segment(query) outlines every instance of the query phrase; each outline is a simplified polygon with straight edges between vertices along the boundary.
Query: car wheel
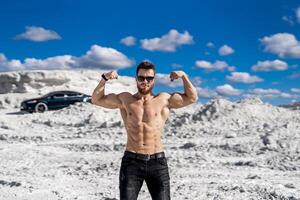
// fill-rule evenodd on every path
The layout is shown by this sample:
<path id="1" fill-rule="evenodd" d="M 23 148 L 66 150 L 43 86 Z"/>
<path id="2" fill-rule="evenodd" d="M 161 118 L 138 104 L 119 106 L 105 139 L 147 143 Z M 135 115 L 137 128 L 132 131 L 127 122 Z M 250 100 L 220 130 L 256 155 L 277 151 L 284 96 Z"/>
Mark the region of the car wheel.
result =
<path id="1" fill-rule="evenodd" d="M 44 103 L 40 102 L 41 103 L 36 104 L 35 109 L 36 112 L 42 113 L 48 110 L 48 106 Z"/>

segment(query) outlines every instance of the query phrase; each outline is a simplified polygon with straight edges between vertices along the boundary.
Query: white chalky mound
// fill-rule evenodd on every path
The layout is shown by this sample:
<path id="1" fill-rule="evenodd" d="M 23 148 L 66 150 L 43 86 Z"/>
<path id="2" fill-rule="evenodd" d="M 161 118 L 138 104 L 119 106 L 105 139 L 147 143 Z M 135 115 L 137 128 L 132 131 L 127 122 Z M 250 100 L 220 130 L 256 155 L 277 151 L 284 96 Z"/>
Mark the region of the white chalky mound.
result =
<path id="1" fill-rule="evenodd" d="M 35 200 L 44 199 L 119 199 L 118 182 L 118 176 L 121 158 L 126 146 L 126 132 L 119 110 L 106 109 L 87 103 L 78 103 L 64 109 L 42 113 L 25 114 L 18 112 L 19 103 L 24 99 L 38 96 L 54 90 L 69 89 L 91 94 L 100 79 L 101 71 L 87 70 L 66 71 L 62 70 L 48 71 L 36 71 L 10 72 L 0 74 L 0 166 L 1 170 L 0 183 L 0 199 L 31 199 Z M 194 104 L 187 107 L 171 111 L 163 133 L 163 142 L 168 161 L 171 180 L 171 193 L 172 199 L 264 199 L 291 200 L 300 199 L 300 112 L 265 104 L 259 98 L 251 98 L 233 102 L 223 99 L 215 99 L 203 105 Z M 132 93 L 136 91 L 134 78 L 121 76 L 118 80 L 114 80 L 107 83 L 106 93 L 128 91 Z M 145 183 L 140 191 L 139 200 L 151 199 Z"/>

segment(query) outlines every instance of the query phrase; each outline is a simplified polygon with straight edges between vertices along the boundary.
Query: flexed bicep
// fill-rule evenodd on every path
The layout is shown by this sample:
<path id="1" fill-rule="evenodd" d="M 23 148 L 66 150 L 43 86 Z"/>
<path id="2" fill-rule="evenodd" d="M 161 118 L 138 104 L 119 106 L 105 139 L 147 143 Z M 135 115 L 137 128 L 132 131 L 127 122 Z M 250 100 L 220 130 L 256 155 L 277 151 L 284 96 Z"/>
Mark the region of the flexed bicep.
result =
<path id="1" fill-rule="evenodd" d="M 123 107 L 122 100 L 122 93 L 118 94 L 117 94 L 112 93 L 105 95 L 100 99 L 94 102 L 92 102 L 96 105 L 98 105 L 106 108 L 113 109 L 121 108 Z"/>
<path id="2" fill-rule="evenodd" d="M 180 108 L 188 105 L 192 103 L 190 99 L 191 98 L 188 98 L 185 94 L 177 92 L 173 92 L 175 93 L 171 93 L 169 99 L 168 98 L 169 103 L 168 107 L 171 108 Z"/>
<path id="3" fill-rule="evenodd" d="M 184 86 L 184 93 L 175 92 L 170 94 L 170 97 L 168 98 L 169 104 L 168 108 L 180 108 L 196 102 L 197 102 L 198 98 L 197 91 L 195 87 L 192 84 L 187 75 L 184 71 L 173 71 L 170 73 L 170 77 L 171 81 L 176 80 L 174 79 L 182 78 Z"/>

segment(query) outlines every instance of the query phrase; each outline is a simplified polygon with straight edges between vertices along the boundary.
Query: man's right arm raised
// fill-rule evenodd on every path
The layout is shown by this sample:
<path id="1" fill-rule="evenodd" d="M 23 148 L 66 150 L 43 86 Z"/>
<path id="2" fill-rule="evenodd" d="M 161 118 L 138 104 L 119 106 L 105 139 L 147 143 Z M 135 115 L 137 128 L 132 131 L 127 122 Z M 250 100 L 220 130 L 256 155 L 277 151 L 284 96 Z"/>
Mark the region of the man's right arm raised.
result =
<path id="1" fill-rule="evenodd" d="M 104 93 L 105 85 L 106 81 L 102 78 L 98 85 L 94 90 L 92 95 L 92 99 L 91 100 L 93 104 L 107 108 L 111 109 L 122 108 L 122 102 L 120 96 L 120 94 L 116 94 L 112 93 L 105 95 Z M 118 78 L 118 75 L 116 71 L 110 71 L 112 72 L 105 73 L 104 76 L 109 80 Z"/>

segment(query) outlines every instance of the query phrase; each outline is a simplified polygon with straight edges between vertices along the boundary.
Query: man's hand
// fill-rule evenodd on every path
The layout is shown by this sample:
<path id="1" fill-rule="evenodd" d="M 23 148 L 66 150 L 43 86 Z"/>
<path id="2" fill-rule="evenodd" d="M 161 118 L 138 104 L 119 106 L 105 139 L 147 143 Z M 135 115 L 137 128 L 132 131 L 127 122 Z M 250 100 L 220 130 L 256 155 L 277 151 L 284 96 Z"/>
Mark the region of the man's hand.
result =
<path id="1" fill-rule="evenodd" d="M 114 70 L 115 71 L 111 71 L 109 72 L 104 74 L 104 75 L 108 80 L 113 79 L 118 79 L 118 75 L 116 71 Z"/>
<path id="2" fill-rule="evenodd" d="M 173 71 L 170 73 L 170 77 L 171 81 L 175 80 L 176 79 L 181 78 L 185 75 L 186 75 L 184 71 Z"/>

